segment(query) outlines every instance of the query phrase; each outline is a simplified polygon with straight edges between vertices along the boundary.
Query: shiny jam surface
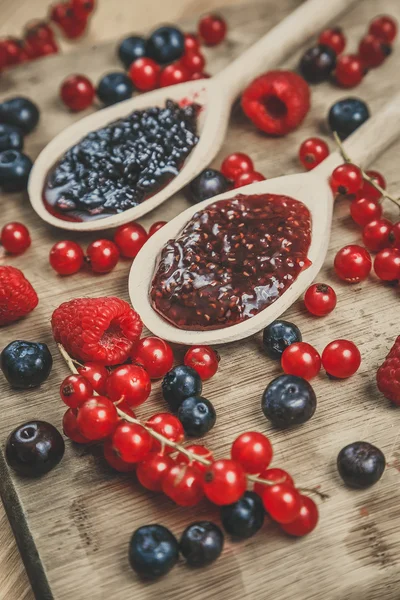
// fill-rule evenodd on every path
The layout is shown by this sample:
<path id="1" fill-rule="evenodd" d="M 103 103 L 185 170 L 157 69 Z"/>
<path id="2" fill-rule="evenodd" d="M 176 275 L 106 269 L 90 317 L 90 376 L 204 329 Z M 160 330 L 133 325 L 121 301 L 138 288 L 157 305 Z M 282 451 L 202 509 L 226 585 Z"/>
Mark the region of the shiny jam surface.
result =
<path id="1" fill-rule="evenodd" d="M 194 214 L 177 238 L 168 242 L 161 252 L 150 290 L 150 296 L 153 308 L 164 318 L 179 328 L 189 330 L 219 329 L 239 323 L 254 316 L 274 302 L 296 279 L 300 272 L 311 264 L 307 256 L 311 240 L 311 218 L 308 208 L 302 203 L 289 197 L 271 194 L 259 195 L 238 195 L 232 199 L 219 201 Z"/>

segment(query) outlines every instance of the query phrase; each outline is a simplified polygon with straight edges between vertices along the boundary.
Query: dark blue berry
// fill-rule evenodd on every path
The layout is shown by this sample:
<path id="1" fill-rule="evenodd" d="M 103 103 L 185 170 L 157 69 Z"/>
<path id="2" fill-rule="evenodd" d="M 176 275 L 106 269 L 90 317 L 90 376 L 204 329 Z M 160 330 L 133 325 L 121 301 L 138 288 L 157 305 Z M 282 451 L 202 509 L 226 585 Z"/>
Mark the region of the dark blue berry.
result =
<path id="1" fill-rule="evenodd" d="M 339 453 L 337 460 L 337 466 L 339 473 L 346 485 L 353 488 L 363 489 L 375 484 L 381 477 L 385 469 L 386 461 L 384 454 L 380 449 L 369 443 L 358 441 L 345 446 Z"/>
<path id="2" fill-rule="evenodd" d="M 311 385 L 305 379 L 291 375 L 281 375 L 272 381 L 265 390 L 262 397 L 262 410 L 264 414 L 276 427 L 285 428 L 295 425 L 303 424 L 311 418 L 315 412 L 316 408 L 316 395 Z"/>
<path id="3" fill-rule="evenodd" d="M 212 563 L 219 557 L 222 552 L 224 543 L 224 535 L 220 528 L 214 523 L 208 521 L 194 522 L 186 528 L 181 537 L 179 547 L 181 553 L 190 567 L 204 567 Z"/>
<path id="4" fill-rule="evenodd" d="M 328 46 L 320 44 L 307 50 L 302 57 L 299 64 L 299 70 L 303 78 L 309 83 L 319 83 L 327 80 L 334 69 L 336 65 L 336 54 L 333 49 Z"/>
<path id="5" fill-rule="evenodd" d="M 354 98 L 346 98 L 335 103 L 331 108 L 328 115 L 328 120 L 329 126 L 332 132 L 336 131 L 342 140 L 346 138 L 351 134 L 367 120 L 370 115 L 368 107 L 366 103 L 360 99 Z"/>
<path id="6" fill-rule="evenodd" d="M 40 114 L 37 106 L 30 99 L 23 97 L 14 97 L 0 104 L 0 123 L 11 125 L 19 127 L 24 134 L 30 133 L 38 124 Z"/>
<path id="7" fill-rule="evenodd" d="M 131 80 L 125 73 L 119 72 L 113 72 L 115 73 L 110 73 L 104 76 L 100 81 L 97 88 L 97 95 L 101 102 L 107 106 L 112 105 L 131 98 L 134 88 Z"/>
<path id="8" fill-rule="evenodd" d="M 139 575 L 146 579 L 155 579 L 168 573 L 174 566 L 177 562 L 179 557 L 179 545 L 177 540 L 173 534 L 165 527 L 157 524 L 141 526 L 134 532 L 129 545 L 129 558 L 132 569 Z"/>
<path id="9" fill-rule="evenodd" d="M 30 158 L 18 150 L 7 150 L 0 153 L 0 187 L 6 192 L 18 192 L 26 190 L 30 172 L 32 168 L 32 162 Z"/>
<path id="10" fill-rule="evenodd" d="M 53 363 L 52 356 L 46 344 L 17 340 L 7 345 L 3 350 L 1 354 L 1 369 L 8 382 L 15 388 L 26 389 L 38 387 L 46 380 L 50 373 Z"/>
<path id="11" fill-rule="evenodd" d="M 6 458 L 9 466 L 19 474 L 24 476 L 33 477 L 38 477 L 48 472 L 52 469 L 60 462 L 63 457 L 65 448 L 63 437 L 55 427 L 49 423 L 41 421 L 32 421 L 21 425 L 14 430 L 9 436 L 6 443 Z"/>
<path id="12" fill-rule="evenodd" d="M 246 539 L 257 533 L 263 525 L 265 512 L 262 501 L 259 495 L 254 492 L 246 491 L 242 497 L 236 502 L 230 505 L 222 506 L 221 511 L 221 518 L 224 529 L 230 535 L 240 539 Z"/>
<path id="13" fill-rule="evenodd" d="M 120 44 L 118 48 L 118 56 L 125 68 L 129 68 L 132 63 L 137 59 L 146 56 L 146 41 L 143 37 L 137 36 L 129 36 L 123 40 Z"/>
<path id="14" fill-rule="evenodd" d="M 229 182 L 219 171 L 209 168 L 201 172 L 187 187 L 187 195 L 190 202 L 194 204 L 225 192 L 229 189 Z"/>
<path id="15" fill-rule="evenodd" d="M 276 320 L 266 327 L 263 332 L 263 341 L 264 347 L 269 357 L 275 360 L 280 360 L 283 353 L 286 348 L 293 343 L 302 341 L 302 336 L 298 327 L 290 322 L 282 320 Z"/>
<path id="16" fill-rule="evenodd" d="M 155 30 L 151 35 L 148 40 L 146 48 L 146 55 L 154 60 L 158 63 L 163 64 L 169 63 L 181 58 L 184 52 L 184 36 L 182 32 L 175 27 L 169 26 L 164 26 Z"/>
<path id="17" fill-rule="evenodd" d="M 179 407 L 177 415 L 181 422 L 187 436 L 196 437 L 204 435 L 214 427 L 216 420 L 216 413 L 213 404 L 208 400 L 200 396 L 186 398 Z"/>
<path id="18" fill-rule="evenodd" d="M 199 396 L 202 391 L 202 380 L 196 371 L 190 367 L 182 365 L 179 365 L 168 372 L 165 376 L 162 382 L 162 388 L 163 396 L 172 411 L 176 412 L 185 399 L 194 396 Z"/>
<path id="19" fill-rule="evenodd" d="M 23 150 L 24 140 L 21 130 L 17 127 L 5 124 L 0 124 L 0 152 L 7 150 Z"/>

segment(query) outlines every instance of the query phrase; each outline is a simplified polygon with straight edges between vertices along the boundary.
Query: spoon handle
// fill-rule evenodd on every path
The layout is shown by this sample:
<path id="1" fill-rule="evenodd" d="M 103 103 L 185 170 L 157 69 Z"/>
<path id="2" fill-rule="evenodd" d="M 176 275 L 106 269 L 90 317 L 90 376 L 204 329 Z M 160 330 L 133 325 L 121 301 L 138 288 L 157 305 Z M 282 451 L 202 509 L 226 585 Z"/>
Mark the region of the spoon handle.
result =
<path id="1" fill-rule="evenodd" d="M 293 51 L 304 43 L 312 36 L 317 33 L 333 19 L 342 12 L 348 9 L 359 0 L 307 0 L 273 28 L 263 37 L 214 77 L 224 87 L 224 93 L 233 100 L 254 78 L 272 67 L 276 67 Z"/>

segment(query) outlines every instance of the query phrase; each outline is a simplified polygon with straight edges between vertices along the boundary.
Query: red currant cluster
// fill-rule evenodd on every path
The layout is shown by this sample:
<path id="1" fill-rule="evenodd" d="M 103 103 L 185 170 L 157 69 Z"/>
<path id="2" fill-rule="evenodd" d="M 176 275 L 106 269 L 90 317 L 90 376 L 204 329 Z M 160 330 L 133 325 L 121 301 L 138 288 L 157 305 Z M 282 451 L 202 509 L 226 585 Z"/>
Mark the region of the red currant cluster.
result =
<path id="1" fill-rule="evenodd" d="M 227 156 L 223 161 L 221 167 L 221 172 L 228 180 L 233 181 L 234 188 L 242 187 L 256 182 L 265 180 L 266 178 L 260 173 L 254 170 L 254 165 L 252 159 L 247 155 L 243 153 L 234 153 Z"/>

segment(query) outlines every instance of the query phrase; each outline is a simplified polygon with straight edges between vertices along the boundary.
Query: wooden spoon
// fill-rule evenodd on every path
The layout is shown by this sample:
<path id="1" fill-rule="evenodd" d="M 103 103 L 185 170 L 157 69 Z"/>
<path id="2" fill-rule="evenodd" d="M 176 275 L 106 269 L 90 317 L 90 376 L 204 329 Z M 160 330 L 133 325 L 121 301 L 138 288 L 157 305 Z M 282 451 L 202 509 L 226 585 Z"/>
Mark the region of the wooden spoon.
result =
<path id="1" fill-rule="evenodd" d="M 117 226 L 137 219 L 161 204 L 187 184 L 200 172 L 208 166 L 222 145 L 229 120 L 231 105 L 239 93 L 254 77 L 278 64 L 288 55 L 343 11 L 349 9 L 357 0 L 308 0 L 272 29 L 261 39 L 217 75 L 209 79 L 193 81 L 153 91 L 99 111 L 75 123 L 54 138 L 39 155 L 31 172 L 28 188 L 30 201 L 34 209 L 43 220 L 62 229 L 81 231 L 101 230 Z M 191 153 L 179 174 L 165 188 L 135 207 L 115 215 L 78 222 L 65 221 L 49 213 L 43 202 L 43 192 L 48 172 L 67 150 L 80 141 L 85 135 L 135 111 L 152 106 L 163 106 L 167 99 L 195 101 L 203 106 L 198 121 L 200 141 Z"/>
<path id="2" fill-rule="evenodd" d="M 333 169 L 344 162 L 340 154 L 335 152 L 316 168 L 310 172 L 279 177 L 252 184 L 217 196 L 190 207 L 167 224 L 148 240 L 135 259 L 131 268 L 129 280 L 129 292 L 132 304 L 141 317 L 147 328 L 154 334 L 166 340 L 186 345 L 209 344 L 213 345 L 236 341 L 253 335 L 261 330 L 287 310 L 312 282 L 322 267 L 328 248 L 332 219 L 333 197 L 328 180 Z M 219 200 L 231 198 L 240 193 L 247 195 L 258 194 L 270 194 L 286 195 L 304 203 L 312 214 L 312 237 L 308 256 L 313 264 L 301 273 L 292 285 L 274 302 L 256 315 L 238 324 L 216 330 L 198 331 L 191 331 L 179 329 L 165 320 L 152 308 L 149 298 L 149 292 L 156 264 L 161 251 L 168 241 L 176 237 L 196 212 Z M 400 93 L 375 116 L 371 118 L 344 142 L 344 149 L 353 162 L 363 167 L 367 165 L 397 138 L 400 133 Z"/>

